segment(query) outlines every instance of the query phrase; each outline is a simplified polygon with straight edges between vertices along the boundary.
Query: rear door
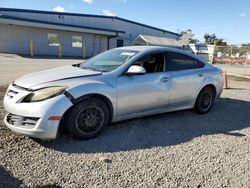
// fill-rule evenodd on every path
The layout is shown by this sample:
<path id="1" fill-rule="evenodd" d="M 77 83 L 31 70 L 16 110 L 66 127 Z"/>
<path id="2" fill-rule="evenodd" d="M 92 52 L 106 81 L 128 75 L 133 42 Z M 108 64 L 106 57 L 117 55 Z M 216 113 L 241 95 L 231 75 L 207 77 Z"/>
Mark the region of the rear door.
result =
<path id="1" fill-rule="evenodd" d="M 118 115 L 121 116 L 150 111 L 159 110 L 167 107 L 169 103 L 171 80 L 171 72 L 165 72 L 165 53 L 159 53 L 157 54 L 152 54 L 141 59 L 135 62 L 134 65 L 138 65 L 142 66 L 146 69 L 146 73 L 142 75 L 128 75 L 124 74 L 117 78 L 117 99 Z"/>
<path id="2" fill-rule="evenodd" d="M 166 55 L 166 70 L 172 73 L 172 84 L 170 100 L 170 106 L 173 107 L 182 107 L 188 106 L 193 103 L 193 101 L 196 97 L 198 91 L 200 87 L 200 83 L 201 83 L 204 77 L 204 72 L 202 68 L 204 65 L 203 63 L 185 54 L 178 53 L 172 52 L 167 52 Z"/>

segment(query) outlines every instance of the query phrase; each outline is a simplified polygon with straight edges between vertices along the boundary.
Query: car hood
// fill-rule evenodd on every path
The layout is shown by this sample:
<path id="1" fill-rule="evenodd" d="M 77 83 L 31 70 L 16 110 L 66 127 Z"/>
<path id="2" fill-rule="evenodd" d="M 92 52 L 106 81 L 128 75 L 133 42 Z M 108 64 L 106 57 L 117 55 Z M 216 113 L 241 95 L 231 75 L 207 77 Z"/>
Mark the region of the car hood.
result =
<path id="1" fill-rule="evenodd" d="M 26 75 L 18 79 L 13 83 L 15 84 L 22 87 L 27 88 L 31 88 L 38 85 L 55 81 L 62 80 L 77 78 L 81 77 L 92 76 L 102 74 L 101 72 L 98 72 L 90 70 L 82 69 L 77 67 L 71 66 L 73 65 L 69 65 L 67 66 L 66 66 L 50 69 L 33 73 Z"/>

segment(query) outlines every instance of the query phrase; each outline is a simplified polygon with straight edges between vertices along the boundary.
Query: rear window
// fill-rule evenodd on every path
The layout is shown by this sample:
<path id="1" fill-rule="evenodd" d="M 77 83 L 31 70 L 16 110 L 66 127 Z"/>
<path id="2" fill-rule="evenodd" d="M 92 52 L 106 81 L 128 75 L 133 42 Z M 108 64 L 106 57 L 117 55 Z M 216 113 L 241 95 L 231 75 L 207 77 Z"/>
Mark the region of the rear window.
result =
<path id="1" fill-rule="evenodd" d="M 202 68 L 204 65 L 205 64 L 189 56 L 182 54 L 170 52 L 167 54 L 166 70 L 169 71 L 187 70 L 191 69 Z"/>

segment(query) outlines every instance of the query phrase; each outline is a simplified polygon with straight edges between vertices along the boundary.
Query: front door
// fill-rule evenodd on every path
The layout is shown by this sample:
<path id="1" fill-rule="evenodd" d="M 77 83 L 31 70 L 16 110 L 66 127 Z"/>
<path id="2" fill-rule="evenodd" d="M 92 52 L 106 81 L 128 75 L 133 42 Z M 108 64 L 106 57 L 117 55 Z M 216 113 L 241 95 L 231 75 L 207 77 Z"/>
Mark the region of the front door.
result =
<path id="1" fill-rule="evenodd" d="M 164 54 L 157 53 L 143 58 L 133 64 L 145 67 L 146 73 L 142 75 L 128 75 L 124 74 L 117 78 L 117 97 L 118 115 L 121 116 L 137 113 L 145 112 L 163 109 L 168 107 L 170 95 L 171 79 L 171 73 L 165 71 L 165 58 Z"/>

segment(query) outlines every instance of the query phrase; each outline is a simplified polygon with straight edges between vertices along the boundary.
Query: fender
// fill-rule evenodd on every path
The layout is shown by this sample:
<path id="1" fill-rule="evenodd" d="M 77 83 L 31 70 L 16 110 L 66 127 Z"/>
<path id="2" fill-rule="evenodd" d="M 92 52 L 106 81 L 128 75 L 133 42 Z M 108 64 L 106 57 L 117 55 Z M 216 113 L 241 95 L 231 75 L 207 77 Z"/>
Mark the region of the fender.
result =
<path id="1" fill-rule="evenodd" d="M 117 112 L 116 107 L 116 88 L 101 81 L 95 80 L 88 80 L 88 81 L 79 86 L 68 89 L 65 93 L 66 96 L 70 99 L 71 99 L 72 103 L 77 102 L 80 100 L 81 100 L 90 95 L 92 95 L 97 94 L 102 96 L 109 100 L 112 106 L 113 111 L 113 115 L 116 116 Z"/>
<path id="2" fill-rule="evenodd" d="M 216 94 L 218 92 L 217 89 L 216 85 L 216 81 L 211 77 L 207 77 L 203 79 L 197 92 L 196 97 L 196 99 L 202 89 L 206 86 L 209 85 L 213 85 L 216 89 Z"/>
<path id="3" fill-rule="evenodd" d="M 215 80 L 211 77 L 207 77 L 205 78 L 201 81 L 200 86 L 197 90 L 195 96 L 194 95 L 193 99 L 191 103 L 191 106 L 194 106 L 197 98 L 201 90 L 207 85 L 213 85 L 216 87 L 215 83 L 214 85 L 215 82 Z M 216 91 L 217 93 L 217 88 Z"/>

